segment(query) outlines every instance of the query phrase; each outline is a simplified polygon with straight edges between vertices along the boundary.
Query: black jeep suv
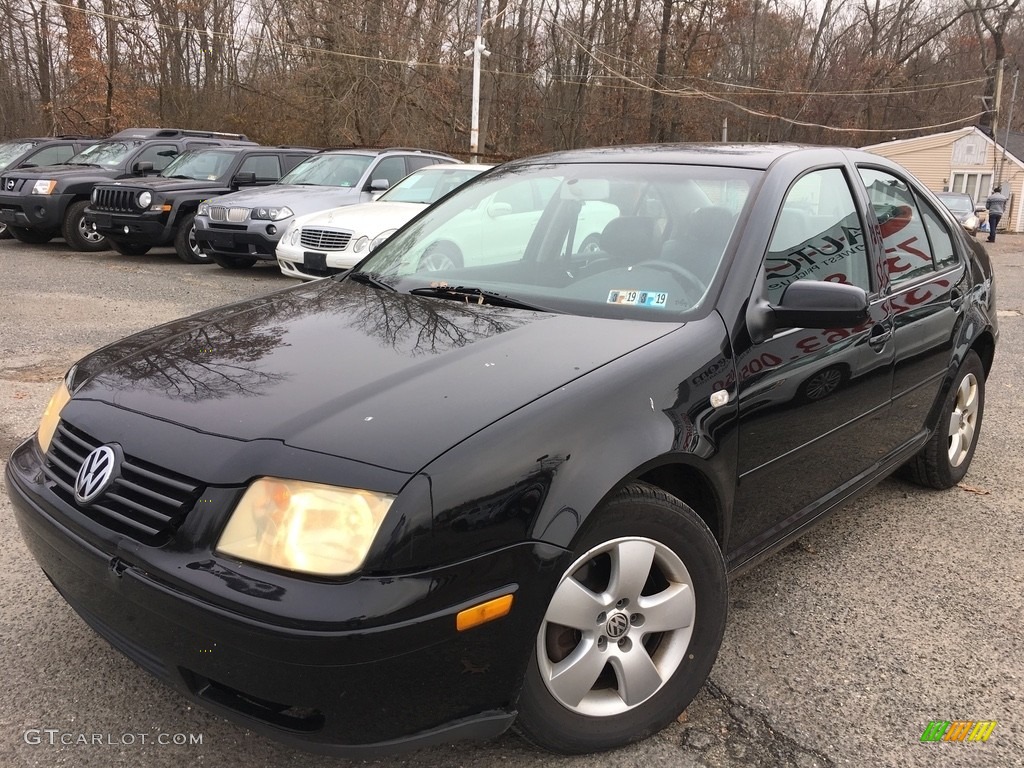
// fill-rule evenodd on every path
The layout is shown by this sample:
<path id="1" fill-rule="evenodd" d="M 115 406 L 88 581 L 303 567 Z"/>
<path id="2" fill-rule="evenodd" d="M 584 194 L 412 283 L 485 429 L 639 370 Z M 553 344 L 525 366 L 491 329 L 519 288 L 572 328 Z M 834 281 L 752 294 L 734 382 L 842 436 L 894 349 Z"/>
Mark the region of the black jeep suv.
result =
<path id="1" fill-rule="evenodd" d="M 133 128 L 121 132 L 86 148 L 63 164 L 28 170 L 8 171 L 0 175 L 0 223 L 4 223 L 15 238 L 27 243 L 44 243 L 61 234 L 71 248 L 82 251 L 100 251 L 108 247 L 103 235 L 84 226 L 84 212 L 95 184 L 112 179 L 144 175 L 163 170 L 175 156 L 188 149 L 228 144 L 257 145 L 244 135 L 175 129 Z"/>
<path id="2" fill-rule="evenodd" d="M 78 135 L 63 135 L 54 137 L 30 137 L 13 139 L 0 142 L 0 172 L 16 169 L 21 169 L 65 163 L 76 154 L 92 144 L 96 143 L 99 139 Z M 7 225 L 0 220 L 0 239 L 10 238 L 11 234 L 7 230 Z"/>
<path id="3" fill-rule="evenodd" d="M 244 187 L 265 186 L 275 183 L 286 173 L 318 150 L 312 148 L 280 147 L 223 146 L 189 151 L 178 156 L 157 177 L 107 182 L 95 185 L 85 215 L 85 227 L 104 236 L 114 250 L 125 255 L 142 255 L 153 247 L 173 243 L 178 256 L 187 263 L 205 263 L 213 261 L 196 246 L 194 219 L 199 204 L 212 197 L 236 191 Z"/>

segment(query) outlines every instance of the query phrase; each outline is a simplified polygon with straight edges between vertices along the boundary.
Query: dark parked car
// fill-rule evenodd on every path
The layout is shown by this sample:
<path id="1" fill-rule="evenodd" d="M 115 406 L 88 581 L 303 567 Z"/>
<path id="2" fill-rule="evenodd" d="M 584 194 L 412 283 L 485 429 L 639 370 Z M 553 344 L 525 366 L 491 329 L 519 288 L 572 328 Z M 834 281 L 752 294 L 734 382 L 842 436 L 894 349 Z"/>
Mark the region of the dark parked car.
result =
<path id="1" fill-rule="evenodd" d="M 971 196 L 965 193 L 945 192 L 935 193 L 939 200 L 948 207 L 967 232 L 972 235 L 976 236 L 980 226 L 980 219 L 978 215 L 979 207 L 975 205 L 974 201 Z M 980 210 L 984 210 L 984 206 L 980 206 Z"/>
<path id="2" fill-rule="evenodd" d="M 206 263 L 212 260 L 197 247 L 194 220 L 199 204 L 212 198 L 248 187 L 263 187 L 276 183 L 282 176 L 318 150 L 310 148 L 246 146 L 223 146 L 190 151 L 177 156 L 157 177 L 100 183 L 92 190 L 91 203 L 84 213 L 86 226 L 103 235 L 114 250 L 127 255 L 142 255 L 155 246 L 173 243 L 178 256 L 188 263 Z"/>
<path id="3" fill-rule="evenodd" d="M 95 352 L 68 371 L 33 437 L 14 451 L 6 481 L 24 540 L 60 593 L 103 637 L 183 695 L 259 731 L 304 747 L 353 756 L 501 733 L 513 723 L 535 745 L 567 754 L 607 749 L 647 736 L 675 719 L 705 682 L 726 628 L 727 578 L 782 547 L 842 504 L 896 470 L 932 488 L 950 488 L 966 475 L 980 437 L 985 389 L 997 342 L 994 278 L 988 258 L 936 198 L 895 163 L 862 151 L 777 145 L 681 145 L 573 151 L 510 163 L 478 178 L 413 219 L 348 273 L 153 328 Z M 421 258 L 479 205 L 499 195 L 502 201 L 543 194 L 544 212 L 496 242 L 480 215 L 472 263 L 440 265 Z M 573 252 L 578 216 L 596 202 L 618 208 L 594 245 Z M 492 203 L 489 217 L 506 217 L 513 203 Z"/>
<path id="4" fill-rule="evenodd" d="M 0 223 L 6 224 L 14 238 L 27 243 L 44 243 L 61 234 L 72 249 L 85 252 L 105 250 L 109 246 L 102 234 L 85 225 L 84 213 L 95 184 L 113 179 L 143 176 L 161 171 L 179 154 L 187 149 L 232 144 L 256 145 L 243 135 L 175 129 L 131 128 L 87 147 L 63 164 L 34 169 L 10 170 L 0 175 Z"/>
<path id="5" fill-rule="evenodd" d="M 64 135 L 52 137 L 32 137 L 16 139 L 0 142 L 0 174 L 8 170 L 30 168 L 64 163 L 87 146 L 96 143 L 97 139 L 79 135 Z M 0 240 L 13 236 L 7 231 L 7 224 L 0 220 Z"/>

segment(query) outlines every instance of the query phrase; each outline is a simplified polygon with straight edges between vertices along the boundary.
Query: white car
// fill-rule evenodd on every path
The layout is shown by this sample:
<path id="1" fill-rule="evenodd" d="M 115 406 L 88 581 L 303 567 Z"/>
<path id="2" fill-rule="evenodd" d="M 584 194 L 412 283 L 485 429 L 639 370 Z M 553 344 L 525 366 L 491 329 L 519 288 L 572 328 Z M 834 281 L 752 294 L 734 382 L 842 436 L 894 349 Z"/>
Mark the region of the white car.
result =
<path id="1" fill-rule="evenodd" d="M 488 164 L 435 164 L 415 171 L 390 188 L 373 202 L 334 208 L 297 217 L 281 237 L 276 250 L 278 264 L 284 275 L 307 280 L 318 279 L 347 270 L 363 259 L 370 249 L 431 204 L 472 178 L 493 167 Z"/>

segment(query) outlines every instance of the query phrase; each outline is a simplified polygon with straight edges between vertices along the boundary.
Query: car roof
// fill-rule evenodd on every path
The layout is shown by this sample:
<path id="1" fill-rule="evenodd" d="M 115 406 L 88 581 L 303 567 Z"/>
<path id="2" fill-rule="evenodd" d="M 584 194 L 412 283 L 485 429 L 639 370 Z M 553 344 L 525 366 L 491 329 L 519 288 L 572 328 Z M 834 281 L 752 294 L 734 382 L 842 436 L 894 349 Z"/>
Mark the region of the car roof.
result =
<path id="1" fill-rule="evenodd" d="M 424 170 L 461 170 L 461 171 L 478 169 L 482 171 L 495 167 L 494 165 L 469 163 L 453 163 L 448 162 L 444 163 L 438 163 L 423 167 L 411 173 L 417 173 Z"/>
<path id="2" fill-rule="evenodd" d="M 419 148 L 403 147 L 378 148 L 346 147 L 344 148 L 331 148 L 322 150 L 319 154 L 358 154 L 375 156 L 380 154 L 389 153 L 403 153 L 410 154 L 431 155 L 443 157 L 451 157 L 444 152 Z"/>

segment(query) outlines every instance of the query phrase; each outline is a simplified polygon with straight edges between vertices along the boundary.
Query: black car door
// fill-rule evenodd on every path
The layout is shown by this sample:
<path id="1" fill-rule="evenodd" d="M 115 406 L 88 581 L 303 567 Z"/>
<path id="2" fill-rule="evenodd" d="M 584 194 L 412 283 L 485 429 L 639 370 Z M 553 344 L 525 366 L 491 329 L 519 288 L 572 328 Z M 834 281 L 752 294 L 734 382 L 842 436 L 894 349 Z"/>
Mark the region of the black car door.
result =
<path id="1" fill-rule="evenodd" d="M 877 274 L 879 248 L 866 242 L 863 211 L 855 204 L 864 194 L 855 195 L 845 167 L 811 170 L 791 185 L 780 208 L 763 263 L 762 283 L 754 291 L 777 305 L 789 285 L 797 280 L 825 280 L 863 287 L 870 297 L 869 318 L 856 328 L 813 329 L 799 328 L 778 329 L 770 339 L 737 351 L 737 386 L 739 413 L 738 477 L 730 542 L 734 560 L 741 561 L 839 499 L 891 448 L 887 427 L 894 359 L 891 310 Z"/>
<path id="2" fill-rule="evenodd" d="M 969 289 L 965 261 L 958 252 L 960 237 L 951 230 L 952 224 L 907 180 L 889 170 L 860 166 L 859 171 L 879 223 L 885 252 L 885 263 L 891 285 L 891 298 L 895 327 L 894 335 L 896 354 L 891 427 L 896 439 L 909 441 L 926 429 L 926 420 L 953 358 L 954 333 L 961 317 L 961 306 Z"/>

